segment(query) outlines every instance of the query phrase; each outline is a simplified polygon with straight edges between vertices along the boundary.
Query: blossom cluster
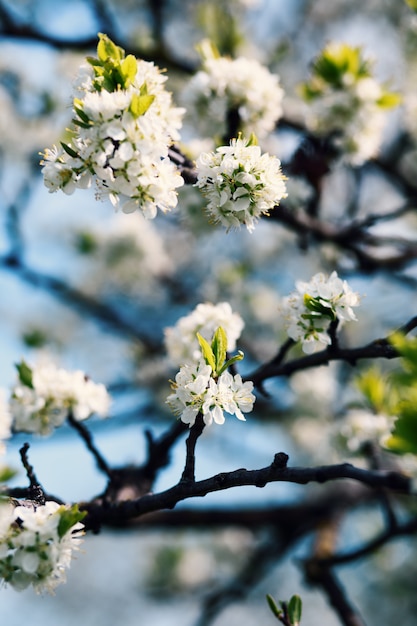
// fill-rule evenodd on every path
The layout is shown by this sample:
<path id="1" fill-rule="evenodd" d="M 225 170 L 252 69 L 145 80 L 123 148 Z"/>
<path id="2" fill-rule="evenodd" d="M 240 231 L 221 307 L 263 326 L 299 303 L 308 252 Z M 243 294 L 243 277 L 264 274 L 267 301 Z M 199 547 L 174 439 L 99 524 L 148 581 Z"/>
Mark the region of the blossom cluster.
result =
<path id="1" fill-rule="evenodd" d="M 44 363 L 31 368 L 23 361 L 18 367 L 19 379 L 17 384 L 13 387 L 9 404 L 9 409 L 13 419 L 13 429 L 17 431 L 32 432 L 44 435 L 51 433 L 53 429 L 63 424 L 70 412 L 75 420 L 80 421 L 87 419 L 93 414 L 104 416 L 108 414 L 110 399 L 109 395 L 104 385 L 95 383 L 91 380 L 80 370 L 70 371 L 58 367 L 52 363 Z"/>
<path id="2" fill-rule="evenodd" d="M 205 57 L 202 68 L 189 82 L 184 93 L 184 102 L 192 113 L 200 132 L 207 137 L 215 136 L 223 138 L 228 134 L 228 115 L 234 111 L 240 120 L 238 130 L 245 134 L 255 133 L 259 138 L 265 137 L 275 126 L 282 113 L 282 102 L 284 93 L 280 85 L 278 76 L 270 73 L 268 69 L 255 60 L 251 60 L 241 57 L 234 59 L 214 55 L 207 45 L 203 51 Z"/>
<path id="3" fill-rule="evenodd" d="M 296 290 L 282 301 L 281 312 L 285 323 L 288 336 L 295 341 L 301 341 L 303 351 L 308 354 L 315 352 L 331 344 L 331 339 L 328 333 L 331 322 L 357 321 L 353 308 L 359 305 L 359 295 L 351 290 L 346 281 L 340 279 L 335 271 L 328 278 L 322 273 L 315 274 L 309 282 L 297 281 Z"/>
<path id="4" fill-rule="evenodd" d="M 73 550 L 79 547 L 84 527 L 79 521 L 84 516 L 74 507 L 65 507 L 49 500 L 43 505 L 30 504 L 15 506 L 10 501 L 0 502 L 0 580 L 18 590 L 23 590 L 32 585 L 37 593 L 47 591 L 52 593 L 57 585 L 66 581 L 65 569 L 69 568 Z"/>
<path id="5" fill-rule="evenodd" d="M 307 116 L 307 123 L 314 132 L 328 135 L 333 133 L 345 160 L 354 165 L 360 165 L 366 160 L 375 156 L 379 151 L 387 118 L 387 110 L 399 104 L 399 95 L 389 91 L 372 76 L 370 62 L 363 58 L 361 49 L 338 43 L 330 43 L 322 51 L 313 64 L 312 78 L 302 86 L 302 93 L 308 105 Z"/>
<path id="6" fill-rule="evenodd" d="M 239 313 L 234 313 L 228 302 L 222 302 L 215 305 L 210 303 L 201 303 L 190 313 L 180 318 L 174 327 L 165 328 L 165 345 L 169 358 L 174 364 L 179 365 L 194 361 L 198 361 L 201 357 L 201 349 L 197 337 L 198 332 L 205 340 L 211 340 L 216 329 L 220 326 L 225 330 L 227 337 L 227 351 L 235 351 L 236 343 L 244 327 L 244 323 Z"/>
<path id="7" fill-rule="evenodd" d="M 231 141 L 229 146 L 218 147 L 215 152 L 202 153 L 196 162 L 198 179 L 196 184 L 208 199 L 207 211 L 211 219 L 216 223 L 220 223 L 228 228 L 237 228 L 244 224 L 250 232 L 254 230 L 256 222 L 263 215 L 267 215 L 286 195 L 285 177 L 282 173 L 279 159 L 266 153 L 262 153 L 259 145 L 252 145 L 251 141 L 239 137 Z"/>
<path id="8" fill-rule="evenodd" d="M 226 370 L 217 378 L 211 366 L 206 363 L 202 358 L 196 363 L 190 363 L 182 366 L 176 376 L 175 381 L 172 385 L 173 393 L 168 396 L 167 402 L 173 412 L 180 416 L 181 420 L 191 427 L 195 422 L 197 415 L 201 414 L 206 425 L 210 425 L 213 421 L 218 424 L 223 424 L 225 420 L 224 412 L 234 415 L 240 420 L 245 420 L 243 413 L 252 411 L 255 398 L 252 392 L 254 384 L 250 381 L 243 382 L 240 374 L 232 375 Z"/>
<path id="9" fill-rule="evenodd" d="M 70 195 L 76 188 L 88 188 L 95 180 L 98 198 L 108 198 L 116 209 L 121 208 L 126 214 L 139 210 L 148 218 L 154 218 L 159 207 L 164 213 L 177 205 L 176 189 L 183 184 L 183 179 L 168 157 L 169 146 L 178 138 L 183 110 L 172 106 L 171 94 L 164 89 L 165 77 L 153 63 L 135 59 L 131 54 L 125 57 L 124 51 L 102 34 L 98 47 L 98 59 L 90 60 L 90 66 L 83 66 L 76 84 L 77 94 L 73 106 L 74 116 L 71 141 L 60 148 L 45 149 L 42 160 L 44 181 L 50 192 L 61 190 Z"/>
<path id="10" fill-rule="evenodd" d="M 184 331 L 183 338 L 185 350 L 181 353 L 188 355 L 188 360 L 181 367 L 171 385 L 173 393 L 168 396 L 167 403 L 173 412 L 179 416 L 183 422 L 192 426 L 200 413 L 206 426 L 214 422 L 220 425 L 225 421 L 224 412 L 235 416 L 240 420 L 245 420 L 243 413 L 251 411 L 255 400 L 253 393 L 253 384 L 250 380 L 244 382 L 239 374 L 232 375 L 228 370 L 231 365 L 243 359 L 243 353 L 239 351 L 237 355 L 228 358 L 227 350 L 234 344 L 242 329 L 243 323 L 239 316 L 232 313 L 229 303 L 222 303 L 216 307 L 212 305 L 199 305 L 194 312 L 182 320 L 178 328 L 174 327 L 172 335 L 176 339 L 178 349 L 181 341 L 181 330 Z M 218 326 L 212 334 L 211 344 L 200 332 L 195 333 L 200 349 L 195 346 L 194 341 L 190 342 L 189 329 L 200 325 L 203 332 L 207 333 L 216 317 L 223 317 L 231 330 L 233 339 L 228 339 L 226 331 L 222 326 Z"/>
<path id="11" fill-rule="evenodd" d="M 345 416 L 341 427 L 338 427 L 338 438 L 344 441 L 349 451 L 355 453 L 360 451 L 363 445 L 369 442 L 376 442 L 384 446 L 390 436 L 396 419 L 394 416 L 390 416 L 383 414 L 377 414 L 365 409 L 352 409 Z"/>

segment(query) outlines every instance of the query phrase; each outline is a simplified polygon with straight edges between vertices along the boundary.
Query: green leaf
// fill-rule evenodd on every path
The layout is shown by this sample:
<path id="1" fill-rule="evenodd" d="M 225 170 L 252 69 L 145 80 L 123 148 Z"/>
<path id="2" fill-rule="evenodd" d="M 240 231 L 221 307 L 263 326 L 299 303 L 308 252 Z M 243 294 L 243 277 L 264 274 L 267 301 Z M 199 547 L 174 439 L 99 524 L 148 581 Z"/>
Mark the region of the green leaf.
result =
<path id="1" fill-rule="evenodd" d="M 407 5 L 414 11 L 417 12 L 417 0 L 406 0 Z"/>
<path id="2" fill-rule="evenodd" d="M 271 595 L 267 593 L 266 597 L 269 607 L 274 615 L 278 618 L 282 615 L 282 611 L 277 605 L 275 601 Z"/>
<path id="3" fill-rule="evenodd" d="M 218 327 L 213 336 L 212 343 L 211 345 L 215 360 L 215 371 L 218 372 L 222 367 L 224 363 L 226 358 L 227 344 L 227 336 L 225 331 L 222 327 Z"/>
<path id="4" fill-rule="evenodd" d="M 33 389 L 33 372 L 31 368 L 27 364 L 23 359 L 21 362 L 15 365 L 18 372 L 20 382 L 24 385 L 32 389 Z"/>
<path id="5" fill-rule="evenodd" d="M 302 610 L 302 602 L 301 598 L 297 595 L 293 595 L 290 600 L 288 604 L 288 615 L 292 626 L 298 626 L 301 620 Z"/>
<path id="6" fill-rule="evenodd" d="M 377 104 L 380 108 L 387 109 L 393 108 L 399 105 L 402 101 L 401 95 L 397 93 L 393 92 L 384 92 L 382 96 L 377 100 Z"/>
<path id="7" fill-rule="evenodd" d="M 99 60 L 103 62 L 110 58 L 115 61 L 119 61 L 123 59 L 125 54 L 123 49 L 118 46 L 105 34 L 99 32 L 99 42 L 97 48 L 97 55 Z"/>
<path id="8" fill-rule="evenodd" d="M 0 482 L 6 482 L 10 480 L 15 476 L 16 476 L 17 472 L 11 468 L 6 466 L 0 468 Z"/>
<path id="9" fill-rule="evenodd" d="M 370 75 L 369 65 L 362 57 L 362 51 L 360 47 L 355 48 L 346 44 L 332 43 L 326 46 L 313 64 L 313 72 L 320 77 L 326 82 L 337 88 L 343 88 L 344 84 L 343 79 L 347 73 L 357 79 Z"/>
<path id="10" fill-rule="evenodd" d="M 252 132 L 247 143 L 248 146 L 254 146 L 258 145 L 258 140 L 255 134 Z"/>
<path id="11" fill-rule="evenodd" d="M 389 394 L 389 387 L 387 377 L 381 373 L 378 367 L 373 366 L 359 376 L 356 380 L 357 387 L 366 398 L 373 409 L 377 412 L 384 412 L 388 402 L 387 401 Z"/>
<path id="12" fill-rule="evenodd" d="M 310 294 L 304 294 L 304 304 L 306 308 L 314 313 L 322 315 L 328 317 L 332 320 L 337 319 L 331 307 L 323 304 L 320 299 L 309 295 Z"/>
<path id="13" fill-rule="evenodd" d="M 212 368 L 213 372 L 216 372 L 216 365 L 215 356 L 212 349 L 210 345 L 205 338 L 200 335 L 200 333 L 197 333 L 197 338 L 199 342 L 202 352 L 203 357 L 208 365 Z"/>
<path id="14" fill-rule="evenodd" d="M 91 124 L 87 124 L 83 122 L 76 118 L 72 118 L 72 123 L 76 126 L 86 129 L 91 128 Z"/>
<path id="15" fill-rule="evenodd" d="M 90 119 L 83 109 L 82 106 L 78 105 L 76 101 L 79 99 L 74 99 L 74 104 L 73 106 L 74 110 L 82 121 L 87 124 L 91 123 L 90 122 Z"/>
<path id="16" fill-rule="evenodd" d="M 237 355 L 234 356 L 227 360 L 221 368 L 221 369 L 217 371 L 218 376 L 219 376 L 232 365 L 237 362 L 243 359 L 244 357 L 244 353 L 240 350 Z"/>
<path id="17" fill-rule="evenodd" d="M 101 61 L 95 57 L 87 56 L 86 59 L 87 62 L 94 68 L 98 67 L 103 65 L 102 61 Z"/>
<path id="18" fill-rule="evenodd" d="M 60 514 L 60 519 L 58 525 L 58 534 L 61 539 L 75 524 L 83 519 L 87 515 L 86 511 L 79 511 L 77 503 L 75 504 L 68 509 L 63 506 L 60 507 L 57 512 Z"/>
<path id="19" fill-rule="evenodd" d="M 121 63 L 120 67 L 121 73 L 124 78 L 124 88 L 127 88 L 135 79 L 137 71 L 137 62 L 136 58 L 132 55 L 128 55 Z"/>
<path id="20" fill-rule="evenodd" d="M 130 105 L 129 109 L 133 116 L 136 118 L 144 114 L 149 108 L 153 102 L 156 96 L 145 94 L 146 95 L 133 94 Z"/>
<path id="21" fill-rule="evenodd" d="M 78 158 L 78 153 L 69 145 L 63 142 L 60 142 L 61 145 L 64 151 L 70 156 L 74 158 Z"/>
<path id="22" fill-rule="evenodd" d="M 195 46 L 196 51 L 200 56 L 203 62 L 212 59 L 217 59 L 221 57 L 221 55 L 217 47 L 214 42 L 208 39 L 205 39 Z"/>
<path id="23" fill-rule="evenodd" d="M 76 250 L 82 254 L 87 255 L 93 254 L 97 250 L 98 246 L 98 242 L 96 236 L 91 232 L 86 231 L 82 231 L 77 234 L 75 244 Z"/>

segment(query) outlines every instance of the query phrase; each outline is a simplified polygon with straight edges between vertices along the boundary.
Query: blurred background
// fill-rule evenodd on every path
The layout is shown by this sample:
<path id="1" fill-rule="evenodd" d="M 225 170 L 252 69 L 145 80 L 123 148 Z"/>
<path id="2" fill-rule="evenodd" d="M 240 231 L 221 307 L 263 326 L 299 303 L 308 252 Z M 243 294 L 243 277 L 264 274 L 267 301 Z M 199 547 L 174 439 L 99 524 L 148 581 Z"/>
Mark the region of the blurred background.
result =
<path id="1" fill-rule="evenodd" d="M 71 85 L 85 56 L 94 54 L 98 32 L 104 32 L 127 51 L 165 68 L 174 101 L 181 106 L 184 88 L 200 62 L 195 47 L 205 36 L 215 41 L 222 53 L 257 59 L 279 76 L 284 92 L 284 121 L 261 145 L 282 160 L 284 168 L 299 143 L 304 111 L 296 86 L 307 77 L 312 59 L 331 39 L 362 46 L 375 60 L 376 76 L 404 94 L 404 105 L 390 116 L 382 149 L 387 155 L 403 129 L 413 138 L 416 131 L 417 21 L 406 3 L 398 0 L 313 0 L 235 0 L 225 1 L 159 0 L 15 0 L 0 2 L 0 384 L 7 389 L 15 380 L 14 364 L 24 357 L 30 363 L 49 354 L 64 367 L 84 370 L 94 381 L 106 383 L 113 397 L 112 420 L 91 423 L 97 445 L 111 464 L 141 463 L 146 450 L 145 428 L 161 434 L 173 420 L 164 403 L 174 372 L 167 363 L 163 344 L 164 330 L 200 303 L 229 301 L 246 322 L 240 347 L 246 352 L 243 374 L 274 355 L 285 337 L 277 310 L 281 298 L 293 290 L 296 279 L 308 280 L 316 271 L 341 271 L 363 298 L 359 323 L 345 332 L 348 345 L 365 343 L 407 321 L 416 310 L 415 263 L 397 272 L 360 273 L 350 258 L 328 244 L 301 250 L 295 235 L 274 220 L 262 220 L 254 232 L 228 233 L 207 224 L 196 188 L 181 188 L 177 210 L 146 223 L 138 214 L 116 214 L 110 205 L 95 201 L 93 189 L 72 195 L 49 194 L 42 181 L 39 152 L 59 141 L 71 119 Z M 19 626 L 24 618 L 34 626 L 82 624 L 100 626 L 179 623 L 185 626 L 199 623 L 202 600 L 207 593 L 227 585 L 244 565 L 245 556 L 266 539 L 243 529 L 106 531 L 86 539 L 68 574 L 68 581 L 52 598 L 0 589 L 1 623 Z M 351 400 L 346 367 L 334 366 L 294 376 L 290 381 L 267 381 L 268 401 L 260 399 L 257 416 L 242 428 L 240 423 L 203 435 L 197 457 L 197 478 L 242 467 L 256 468 L 268 465 L 277 451 L 286 450 L 294 464 L 331 462 L 339 458 L 325 436 L 325 419 Z M 415 569 L 413 540 L 392 544 L 367 561 L 341 569 L 341 576 L 370 624 L 415 624 L 416 597 L 411 590 Z M 229 601 L 212 623 L 245 626 L 274 623 L 265 601 L 266 592 L 284 599 L 300 592 L 304 601 L 304 623 L 334 626 L 339 622 L 318 592 L 305 586 L 297 561 L 307 554 L 310 539 L 304 539 L 254 583 L 246 600 Z M 47 440 L 31 438 L 30 459 L 44 488 L 68 501 L 88 500 L 105 487 L 91 457 L 73 432 L 64 428 Z M 263 490 L 245 489 L 211 496 L 193 506 L 292 504 L 311 489 L 271 484 Z M 362 171 L 358 215 L 392 211 L 402 200 L 400 191 L 370 163 Z M 357 183 L 356 172 L 341 166 L 326 177 L 321 204 L 322 216 L 336 222 L 342 218 Z M 343 535 L 347 544 L 370 535 L 379 522 L 378 516 L 361 509 L 351 517 Z M 158 478 L 157 490 L 176 484 L 183 468 L 184 450 L 180 441 L 169 468 Z M 412 216 L 389 223 L 389 234 L 416 239 L 416 219 Z M 288 180 L 289 204 L 303 204 L 311 192 L 305 180 Z M 412 146 L 402 154 L 403 173 L 411 183 L 416 180 L 417 153 Z M 186 113 L 181 141 L 196 153 L 202 144 Z M 18 449 L 27 438 L 19 435 L 8 445 L 7 462 L 18 470 Z M 26 482 L 21 471 L 15 484 Z"/>

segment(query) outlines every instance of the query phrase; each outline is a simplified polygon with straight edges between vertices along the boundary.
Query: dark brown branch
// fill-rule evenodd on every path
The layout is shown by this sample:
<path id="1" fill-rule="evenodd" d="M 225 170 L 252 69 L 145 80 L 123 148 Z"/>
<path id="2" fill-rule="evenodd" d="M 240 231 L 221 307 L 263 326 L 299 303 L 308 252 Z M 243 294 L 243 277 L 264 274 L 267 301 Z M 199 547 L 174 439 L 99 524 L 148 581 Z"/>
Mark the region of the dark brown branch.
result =
<path id="1" fill-rule="evenodd" d="M 178 502 L 191 498 L 207 496 L 207 494 L 242 486 L 255 486 L 261 488 L 270 483 L 277 482 L 286 482 L 298 484 L 318 483 L 322 484 L 330 481 L 350 479 L 372 487 L 383 487 L 401 493 L 409 493 L 411 482 L 409 478 L 399 473 L 391 471 L 378 471 L 366 470 L 355 467 L 348 463 L 310 468 L 289 468 L 283 465 L 283 457 L 289 458 L 283 453 L 278 453 L 271 465 L 261 469 L 255 470 L 240 469 L 230 472 L 218 474 L 207 479 L 195 482 L 189 481 L 181 481 L 170 489 L 159 493 L 146 495 L 138 499 L 117 503 L 104 507 L 99 503 L 92 502 L 80 504 L 89 514 L 84 523 L 88 526 L 91 522 L 95 527 L 98 523 L 117 525 L 145 514 L 160 510 L 174 508 Z"/>
<path id="2" fill-rule="evenodd" d="M 337 565 L 347 564 L 373 554 L 375 551 L 393 539 L 414 534 L 417 532 L 417 517 L 406 522 L 387 529 L 383 531 L 373 539 L 364 545 L 342 553 L 332 555 L 331 557 L 316 560 L 318 564 L 327 567 Z"/>
<path id="3" fill-rule="evenodd" d="M 22 464 L 25 469 L 29 482 L 29 488 L 27 491 L 27 498 L 41 505 L 45 504 L 45 495 L 44 491 L 39 482 L 35 474 L 33 466 L 29 462 L 28 456 L 29 444 L 25 443 L 20 450 L 20 453 Z"/>
<path id="4" fill-rule="evenodd" d="M 307 578 L 310 583 L 315 585 L 321 587 L 324 592 L 327 596 L 330 603 L 344 626 L 365 626 L 365 622 L 357 610 L 349 600 L 342 586 L 332 570 L 326 568 L 316 567 L 314 563 L 307 567 Z"/>
<path id="5" fill-rule="evenodd" d="M 68 422 L 75 431 L 80 435 L 84 442 L 87 448 L 92 454 L 96 462 L 98 469 L 103 473 L 111 480 L 112 476 L 112 470 L 109 466 L 104 458 L 99 451 L 95 445 L 91 434 L 83 423 L 75 419 L 71 412 L 70 412 L 67 419 Z"/>
<path id="6" fill-rule="evenodd" d="M 257 386 L 267 379 L 280 376 L 288 377 L 298 371 L 321 365 L 327 365 L 332 361 L 344 361 L 352 365 L 356 365 L 357 360 L 382 358 L 389 359 L 397 358 L 399 354 L 390 341 L 391 334 L 388 337 L 376 339 L 363 347 L 355 348 L 344 348 L 332 345 L 322 351 L 283 363 L 275 357 L 269 362 L 261 366 L 256 370 L 250 373 L 245 376 L 246 380 L 250 380 Z M 417 327 L 417 316 L 396 330 L 395 332 L 406 334 Z"/>
<path id="7" fill-rule="evenodd" d="M 198 412 L 195 422 L 191 428 L 186 443 L 186 460 L 184 470 L 181 479 L 181 483 L 186 482 L 195 482 L 195 449 L 198 438 L 200 437 L 204 429 L 205 425 L 202 414 Z"/>

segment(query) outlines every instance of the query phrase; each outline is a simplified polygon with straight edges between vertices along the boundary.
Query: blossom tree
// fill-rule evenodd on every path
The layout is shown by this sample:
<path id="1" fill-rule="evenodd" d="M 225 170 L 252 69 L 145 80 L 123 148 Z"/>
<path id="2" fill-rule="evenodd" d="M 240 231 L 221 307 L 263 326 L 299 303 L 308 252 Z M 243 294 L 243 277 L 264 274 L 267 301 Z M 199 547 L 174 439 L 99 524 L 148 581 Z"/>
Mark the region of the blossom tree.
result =
<path id="1" fill-rule="evenodd" d="M 200 626 L 227 621 L 231 605 L 260 598 L 253 619 L 238 617 L 242 625 L 263 619 L 296 626 L 301 620 L 359 626 L 382 621 L 367 589 L 356 603 L 355 570 L 345 586 L 339 573 L 345 563 L 355 569 L 363 558 L 392 582 L 383 589 L 394 614 L 410 624 L 413 595 L 394 566 L 370 560 L 416 534 L 417 420 L 415 405 L 417 385 L 415 197 L 416 141 L 413 71 L 415 64 L 415 2 L 390 3 L 389 30 L 407 35 L 390 53 L 402 53 L 403 77 L 378 75 L 378 57 L 371 58 L 366 43 L 337 38 L 321 23 L 326 3 L 294 3 L 294 18 L 315 26 L 313 41 L 322 40 L 305 63 L 304 36 L 270 35 L 261 42 L 252 22 L 267 25 L 278 9 L 261 2 L 143 2 L 134 7 L 128 1 L 83 3 L 94 20 L 94 34 L 63 40 L 42 26 L 41 9 L 21 7 L 21 14 L 0 1 L 0 17 L 6 46 L 22 39 L 45 44 L 57 66 L 49 71 L 44 90 L 29 81 L 31 63 L 0 63 L 0 95 L 3 106 L 1 157 L 11 165 L 4 168 L 4 245 L 0 255 L 0 273 L 53 300 L 38 311 L 26 293 L 20 318 L 23 328 L 13 347 L 0 404 L 0 579 L 15 591 L 60 592 L 68 578 L 71 585 L 73 557 L 80 563 L 89 549 L 88 536 L 112 529 L 197 533 L 203 528 L 212 534 L 211 545 L 201 552 L 157 546 L 146 583 L 166 594 L 187 590 L 198 591 Z M 70 480 L 76 488 L 79 450 L 89 454 L 104 485 L 68 499 L 60 483 L 64 463 L 45 472 L 35 454 L 46 438 L 51 449 L 61 433 L 68 446 L 80 445 L 71 457 Z M 114 433 L 128 423 L 143 440 L 143 452 L 113 461 L 114 441 L 105 454 L 100 432 Z M 329 604 L 320 614 L 314 595 L 296 575 L 273 577 L 273 571 L 290 553 L 309 586 L 323 593 Z M 414 560 L 397 555 L 405 572 L 412 579 Z M 396 597 L 398 579 L 408 604 L 404 609 Z M 182 31 L 188 14 L 189 37 L 172 35 Z M 53 70 L 61 82 L 53 91 Z M 371 22 L 374 10 L 361 8 Z M 232 529 L 228 540 L 218 530 Z"/>

